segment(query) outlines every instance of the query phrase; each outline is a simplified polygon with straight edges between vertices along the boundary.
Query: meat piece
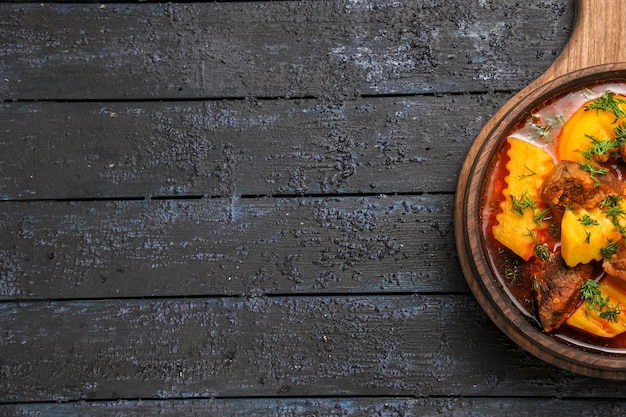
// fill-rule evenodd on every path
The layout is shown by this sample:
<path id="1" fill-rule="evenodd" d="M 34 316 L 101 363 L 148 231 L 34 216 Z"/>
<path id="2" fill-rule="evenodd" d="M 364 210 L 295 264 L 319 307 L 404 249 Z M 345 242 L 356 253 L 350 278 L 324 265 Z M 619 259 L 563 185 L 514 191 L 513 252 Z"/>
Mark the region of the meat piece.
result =
<path id="1" fill-rule="evenodd" d="M 626 246 L 623 240 L 620 241 L 617 245 L 615 253 L 609 258 L 604 260 L 602 266 L 604 271 L 608 274 L 619 278 L 626 281 Z"/>
<path id="2" fill-rule="evenodd" d="M 609 195 L 622 195 L 624 191 L 624 184 L 614 175 L 610 172 L 603 174 L 592 175 L 582 169 L 580 163 L 571 161 L 560 161 L 549 173 L 544 181 L 541 192 L 541 197 L 547 204 L 555 206 L 559 205 L 576 207 L 591 208 L 595 206 Z"/>
<path id="3" fill-rule="evenodd" d="M 573 268 L 568 267 L 559 253 L 552 253 L 549 259 L 542 264 L 533 274 L 533 285 L 537 302 L 537 311 L 540 323 L 546 332 L 551 332 L 557 330 L 581 301 L 581 289 L 584 282 L 593 276 L 593 267 L 589 264 L 580 264 Z"/>

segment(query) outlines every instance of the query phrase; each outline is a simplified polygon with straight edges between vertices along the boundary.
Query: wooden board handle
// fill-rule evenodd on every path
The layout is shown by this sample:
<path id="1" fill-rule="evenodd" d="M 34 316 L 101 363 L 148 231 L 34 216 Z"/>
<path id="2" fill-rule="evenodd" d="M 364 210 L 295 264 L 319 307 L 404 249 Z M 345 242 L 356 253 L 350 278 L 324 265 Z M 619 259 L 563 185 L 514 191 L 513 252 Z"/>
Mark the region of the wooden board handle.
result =
<path id="1" fill-rule="evenodd" d="M 577 0 L 575 4 L 575 25 L 571 36 L 566 46 L 557 59 L 541 78 L 541 80 L 552 79 L 579 69 L 605 64 L 621 62 L 626 62 L 626 0 Z"/>

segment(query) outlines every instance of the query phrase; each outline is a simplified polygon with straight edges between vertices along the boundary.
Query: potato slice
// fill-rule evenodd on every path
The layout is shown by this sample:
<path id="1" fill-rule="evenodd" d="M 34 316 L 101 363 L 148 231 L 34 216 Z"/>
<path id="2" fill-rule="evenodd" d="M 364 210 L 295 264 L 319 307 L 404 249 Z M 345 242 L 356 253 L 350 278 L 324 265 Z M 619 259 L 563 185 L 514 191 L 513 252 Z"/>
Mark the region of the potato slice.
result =
<path id="1" fill-rule="evenodd" d="M 612 321 L 606 318 L 602 318 L 595 311 L 590 311 L 584 302 L 572 313 L 566 321 L 567 324 L 597 336 L 608 338 L 612 338 L 626 331 L 626 311 L 620 311 L 626 307 L 626 286 L 615 277 L 607 276 L 600 281 L 598 288 L 603 298 L 609 297 L 609 306 L 619 306 L 620 313 L 616 317 L 617 321 Z"/>
<path id="2" fill-rule="evenodd" d="M 601 141 L 606 141 L 614 139 L 616 135 L 614 129 L 616 126 L 616 118 L 615 114 L 609 111 L 592 109 L 587 110 L 585 104 L 573 114 L 564 125 L 559 136 L 556 151 L 557 159 L 560 161 L 564 160 L 575 161 L 585 161 L 587 160 L 580 151 L 587 151 L 593 146 L 593 142 L 589 136 Z M 626 104 L 621 103 L 619 107 L 626 112 Z M 626 97 L 616 95 L 615 98 L 625 99 Z"/>
<path id="3" fill-rule="evenodd" d="M 533 240 L 537 238 L 541 239 L 539 231 L 547 229 L 548 225 L 544 222 L 537 222 L 536 216 L 548 206 L 540 199 L 540 189 L 546 176 L 554 166 L 553 158 L 542 149 L 528 142 L 514 138 L 507 138 L 510 148 L 507 153 L 510 159 L 506 166 L 509 174 L 504 178 L 507 186 L 502 192 L 504 198 L 500 205 L 502 212 L 496 216 L 497 223 L 493 228 L 493 234 L 496 239 L 523 259 L 528 261 L 534 252 L 535 244 L 544 242 Z M 515 209 L 515 201 L 530 203 L 520 212 Z M 532 201 L 533 207 L 528 206 Z"/>
<path id="4" fill-rule="evenodd" d="M 566 210 L 561 221 L 561 251 L 563 258 L 568 266 L 573 267 L 580 263 L 587 263 L 593 260 L 602 260 L 601 249 L 607 246 L 611 241 L 615 242 L 621 238 L 621 234 L 612 221 L 600 208 L 595 207 L 591 209 L 577 208 L 573 210 Z"/>

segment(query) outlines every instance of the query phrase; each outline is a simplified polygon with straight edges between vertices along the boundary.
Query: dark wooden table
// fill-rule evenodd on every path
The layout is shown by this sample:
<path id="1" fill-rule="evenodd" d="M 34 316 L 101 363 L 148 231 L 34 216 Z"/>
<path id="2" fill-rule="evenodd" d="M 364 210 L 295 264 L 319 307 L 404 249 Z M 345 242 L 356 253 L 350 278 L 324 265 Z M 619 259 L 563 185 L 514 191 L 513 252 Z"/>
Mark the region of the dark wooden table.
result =
<path id="1" fill-rule="evenodd" d="M 468 290 L 458 264 L 453 231 L 453 200 L 460 167 L 477 133 L 498 107 L 547 69 L 566 44 L 575 17 L 573 1 L 310 0 L 188 3 L 3 3 L 0 10 L 0 416 L 209 415 L 236 416 L 406 416 L 410 415 L 609 416 L 626 413 L 626 390 L 623 383 L 586 378 L 544 364 L 513 344 L 491 323 Z"/>

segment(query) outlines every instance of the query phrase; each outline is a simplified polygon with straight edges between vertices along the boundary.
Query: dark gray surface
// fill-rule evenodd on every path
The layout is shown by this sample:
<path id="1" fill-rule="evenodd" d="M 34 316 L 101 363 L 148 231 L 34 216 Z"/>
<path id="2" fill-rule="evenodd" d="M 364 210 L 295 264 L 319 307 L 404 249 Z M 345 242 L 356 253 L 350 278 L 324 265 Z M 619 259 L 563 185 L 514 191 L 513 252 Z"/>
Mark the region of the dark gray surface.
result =
<path id="1" fill-rule="evenodd" d="M 431 1 L 356 1 L 136 3 L 21 3 L 0 5 L 0 358 L 0 416 L 199 415 L 254 416 L 562 415 L 621 415 L 626 394 L 621 383 L 584 378 L 544 364 L 514 345 L 490 322 L 467 289 L 457 262 L 452 226 L 454 191 L 462 161 L 479 129 L 508 98 L 548 68 L 567 41 L 573 23 L 573 1 Z"/>

